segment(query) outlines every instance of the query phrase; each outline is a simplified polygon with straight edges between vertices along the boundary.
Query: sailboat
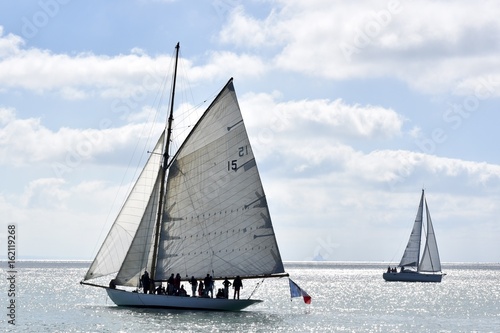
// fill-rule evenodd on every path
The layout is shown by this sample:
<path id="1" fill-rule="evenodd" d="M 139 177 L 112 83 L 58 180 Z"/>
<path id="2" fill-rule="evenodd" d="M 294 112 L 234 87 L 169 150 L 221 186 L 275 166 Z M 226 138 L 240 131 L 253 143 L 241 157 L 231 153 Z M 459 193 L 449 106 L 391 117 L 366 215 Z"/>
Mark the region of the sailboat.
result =
<path id="1" fill-rule="evenodd" d="M 386 273 L 383 273 L 384 280 L 389 281 L 418 282 L 441 282 L 443 274 L 441 271 L 441 264 L 436 240 L 431 218 L 423 188 L 420 201 L 416 217 L 410 237 L 404 253 L 398 266 L 402 269 L 398 272 L 396 268 L 392 269 L 389 267 Z M 424 204 L 425 202 L 426 219 L 427 223 L 424 232 L 423 219 Z M 421 259 L 420 259 L 422 236 L 425 235 L 425 244 L 422 253 Z"/>
<path id="2" fill-rule="evenodd" d="M 177 43 L 168 120 L 165 127 L 102 245 L 81 283 L 87 285 L 104 288 L 112 301 L 118 306 L 237 311 L 263 301 L 258 299 L 236 299 L 189 295 L 185 297 L 166 294 L 146 293 L 141 290 L 141 277 L 147 271 L 156 289 L 167 282 L 171 274 L 179 274 L 183 283 L 189 286 L 188 281 L 193 277 L 197 282 L 209 275 L 212 280 L 266 278 L 289 276 L 285 271 L 276 239 L 266 198 L 231 78 L 208 107 L 176 152 L 170 155 L 175 89 L 179 48 Z M 89 280 L 113 276 L 110 285 L 94 283 Z"/>

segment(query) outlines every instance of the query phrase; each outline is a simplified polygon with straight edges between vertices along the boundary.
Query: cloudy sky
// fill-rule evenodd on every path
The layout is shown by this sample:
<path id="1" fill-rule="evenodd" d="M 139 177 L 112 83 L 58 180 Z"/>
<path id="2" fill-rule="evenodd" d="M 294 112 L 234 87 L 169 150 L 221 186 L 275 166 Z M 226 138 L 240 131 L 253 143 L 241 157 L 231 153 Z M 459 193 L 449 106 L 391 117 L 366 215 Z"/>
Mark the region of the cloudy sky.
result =
<path id="1" fill-rule="evenodd" d="M 181 42 L 180 95 L 185 97 L 178 110 L 207 106 L 216 93 L 232 76 L 265 187 L 283 260 L 309 260 L 317 256 L 336 261 L 400 261 L 416 212 L 421 191 L 425 187 L 443 262 L 500 262 L 500 155 L 498 150 L 500 115 L 500 4 L 493 1 L 414 1 L 250 0 L 165 1 L 157 0 L 101 1 L 39 0 L 0 2 L 0 211 L 2 216 L 1 239 L 6 240 L 7 224 L 17 223 L 18 254 L 21 258 L 92 259 L 141 163 L 149 134 L 157 135 L 164 123 L 166 100 L 160 98 L 162 80 L 170 71 L 175 44 Z"/>

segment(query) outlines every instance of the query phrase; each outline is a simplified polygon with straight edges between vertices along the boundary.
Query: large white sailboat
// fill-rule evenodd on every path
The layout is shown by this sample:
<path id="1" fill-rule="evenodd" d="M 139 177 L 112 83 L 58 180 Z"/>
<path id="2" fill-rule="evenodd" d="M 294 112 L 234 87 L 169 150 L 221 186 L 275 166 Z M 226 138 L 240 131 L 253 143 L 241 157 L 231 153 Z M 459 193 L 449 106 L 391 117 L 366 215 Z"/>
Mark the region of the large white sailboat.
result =
<path id="1" fill-rule="evenodd" d="M 443 274 L 441 271 L 441 264 L 437 244 L 430 214 L 424 194 L 424 190 L 422 190 L 420 202 L 416 217 L 409 240 L 402 258 L 398 266 L 402 269 L 398 272 L 396 268 L 393 269 L 389 268 L 387 272 L 382 274 L 385 281 L 417 282 L 441 282 Z M 425 203 L 426 219 L 427 221 L 425 229 L 423 223 L 423 218 L 424 203 Z M 422 253 L 420 260 L 421 244 L 425 238 L 425 244 Z"/>
<path id="2" fill-rule="evenodd" d="M 149 158 L 89 269 L 81 283 L 104 288 L 113 302 L 120 306 L 149 307 L 237 311 L 262 301 L 257 299 L 240 299 L 180 296 L 144 293 L 139 289 L 142 274 L 147 271 L 156 286 L 167 281 L 170 275 L 179 273 L 185 283 L 192 277 L 199 281 L 209 274 L 215 280 L 240 278 L 244 279 L 289 276 L 285 272 L 275 236 L 266 198 L 231 78 L 201 117 L 178 150 L 170 155 L 176 75 L 180 47 L 177 43 L 169 115 L 167 125 L 150 154 Z M 113 277 L 109 285 L 93 283 L 88 281 L 105 276 Z"/>

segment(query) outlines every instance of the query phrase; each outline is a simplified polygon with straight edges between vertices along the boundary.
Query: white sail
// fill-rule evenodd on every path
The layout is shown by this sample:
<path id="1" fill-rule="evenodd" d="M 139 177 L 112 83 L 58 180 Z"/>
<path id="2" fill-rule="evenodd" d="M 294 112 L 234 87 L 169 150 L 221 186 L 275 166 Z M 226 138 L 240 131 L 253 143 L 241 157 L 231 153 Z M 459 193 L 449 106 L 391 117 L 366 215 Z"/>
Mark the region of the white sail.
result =
<path id="1" fill-rule="evenodd" d="M 196 125 L 173 159 L 168 176 L 164 214 L 159 246 L 156 279 L 165 279 L 173 273 L 179 273 L 184 277 L 188 276 L 203 277 L 208 273 L 215 277 L 262 276 L 284 272 L 282 261 L 276 241 L 265 196 L 231 79 Z"/>
<path id="2" fill-rule="evenodd" d="M 437 244 L 430 214 L 426 200 L 425 205 L 427 217 L 427 233 L 426 242 L 423 253 L 421 261 L 419 266 L 418 271 L 425 272 L 437 272 L 441 271 L 441 266 Z"/>
<path id="3" fill-rule="evenodd" d="M 419 206 L 415 220 L 406 249 L 400 262 L 399 267 L 418 267 L 418 265 L 420 254 L 421 235 L 423 214 L 424 191 L 422 189 L 422 193 Z"/>
<path id="4" fill-rule="evenodd" d="M 164 143 L 164 132 L 160 137 L 144 168 L 138 178 L 100 249 L 85 276 L 84 280 L 95 278 L 118 272 L 123 263 L 140 225 L 148 206 L 154 188 L 157 181 L 160 168 Z"/>
<path id="5" fill-rule="evenodd" d="M 139 280 L 142 273 L 151 267 L 153 255 L 155 228 L 158 212 L 159 195 L 161 179 L 161 175 L 159 173 L 157 179 L 140 224 L 121 267 L 115 279 L 115 284 L 120 285 L 135 286 L 139 286 Z"/>

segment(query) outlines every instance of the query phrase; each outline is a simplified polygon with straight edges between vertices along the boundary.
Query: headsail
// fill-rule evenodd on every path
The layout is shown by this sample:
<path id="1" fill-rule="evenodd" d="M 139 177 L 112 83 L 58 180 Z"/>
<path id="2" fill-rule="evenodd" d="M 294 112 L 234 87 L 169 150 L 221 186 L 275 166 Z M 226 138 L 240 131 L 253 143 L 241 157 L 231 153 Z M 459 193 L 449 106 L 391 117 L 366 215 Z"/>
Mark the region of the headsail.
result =
<path id="1" fill-rule="evenodd" d="M 422 258 L 418 270 L 422 272 L 437 272 L 441 271 L 441 264 L 437 244 L 430 214 L 426 200 L 425 205 L 427 217 L 427 233 L 426 242 L 423 253 Z"/>
<path id="2" fill-rule="evenodd" d="M 408 266 L 413 267 L 418 267 L 420 252 L 421 235 L 423 214 L 424 190 L 422 190 L 422 193 L 419 206 L 415 220 L 406 249 L 400 262 L 399 267 L 404 267 Z"/>
<path id="3" fill-rule="evenodd" d="M 172 273 L 179 273 L 183 276 L 194 276 L 198 278 L 210 273 L 214 278 L 262 276 L 285 272 L 275 237 L 266 199 L 231 79 L 219 94 L 195 126 L 171 162 L 168 175 L 163 223 L 161 231 L 156 274 L 156 279 L 165 279 Z"/>
<path id="4" fill-rule="evenodd" d="M 154 240 L 155 220 L 158 210 L 160 184 L 161 178 L 159 174 L 140 224 L 121 267 L 115 279 L 116 285 L 138 286 L 141 274 L 150 269 L 152 262 Z"/>
<path id="5" fill-rule="evenodd" d="M 86 280 L 99 277 L 118 272 L 120 267 L 124 267 L 136 266 L 138 271 L 142 269 L 144 263 L 137 262 L 137 258 L 132 256 L 127 256 L 133 242 L 135 242 L 134 249 L 138 246 L 144 246 L 144 251 L 149 252 L 150 241 L 147 234 L 151 228 L 144 221 L 146 216 L 155 207 L 150 198 L 155 195 L 154 190 L 158 183 L 158 176 L 161 165 L 162 153 L 165 139 L 163 133 L 160 137 L 146 164 L 136 182 L 125 202 L 112 227 L 84 278 Z M 125 282 L 130 280 L 130 276 L 122 278 Z M 126 256 L 129 260 L 125 260 Z"/>

